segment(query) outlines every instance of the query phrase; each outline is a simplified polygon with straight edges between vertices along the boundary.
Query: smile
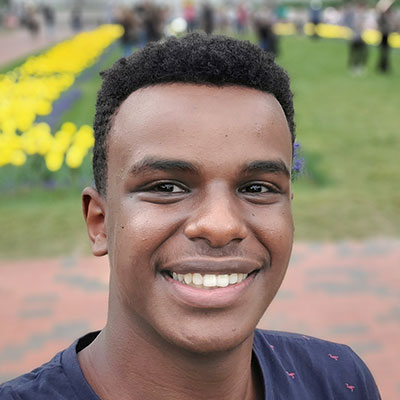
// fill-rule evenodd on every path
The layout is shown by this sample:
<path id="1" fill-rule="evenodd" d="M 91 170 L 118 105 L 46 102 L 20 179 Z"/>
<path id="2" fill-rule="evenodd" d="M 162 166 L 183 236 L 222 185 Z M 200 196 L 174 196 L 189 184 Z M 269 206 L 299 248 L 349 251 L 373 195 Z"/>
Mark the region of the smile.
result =
<path id="1" fill-rule="evenodd" d="M 167 283 L 167 293 L 170 293 L 179 303 L 192 308 L 201 309 L 220 309 L 229 307 L 250 295 L 251 291 L 250 289 L 263 269 L 264 263 L 254 259 L 239 257 L 230 257 L 216 258 L 202 257 L 181 259 L 165 263 L 159 266 L 160 275 L 164 277 L 163 281 Z"/>
<path id="2" fill-rule="evenodd" d="M 197 288 L 204 289 L 222 288 L 237 284 L 241 282 L 248 277 L 248 273 L 215 274 L 207 274 L 193 273 L 179 274 L 175 272 L 169 273 L 168 274 L 172 279 L 180 282 L 186 285 Z"/>

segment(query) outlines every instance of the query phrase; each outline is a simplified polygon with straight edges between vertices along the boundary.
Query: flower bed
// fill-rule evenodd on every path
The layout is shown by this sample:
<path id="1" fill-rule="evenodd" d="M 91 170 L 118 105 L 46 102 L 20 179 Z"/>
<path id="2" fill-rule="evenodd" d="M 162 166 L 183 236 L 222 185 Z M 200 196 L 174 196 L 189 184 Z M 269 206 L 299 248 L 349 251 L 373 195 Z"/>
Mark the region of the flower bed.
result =
<path id="1" fill-rule="evenodd" d="M 83 71 L 93 65 L 108 46 L 122 35 L 122 28 L 117 25 L 103 25 L 93 31 L 81 33 L 69 40 L 60 43 L 49 50 L 37 56 L 28 58 L 25 63 L 11 71 L 0 76 L 0 150 L 0 168 L 7 165 L 20 166 L 24 165 L 30 156 L 37 155 L 42 156 L 49 171 L 58 171 L 65 161 L 66 165 L 71 168 L 78 168 L 81 164 L 88 151 L 93 145 L 93 132 L 91 127 L 87 125 L 77 127 L 71 122 L 64 123 L 58 132 L 51 132 L 50 126 L 45 122 L 37 122 L 37 118 L 51 114 L 53 110 L 53 105 L 60 95 L 73 85 L 77 76 Z"/>

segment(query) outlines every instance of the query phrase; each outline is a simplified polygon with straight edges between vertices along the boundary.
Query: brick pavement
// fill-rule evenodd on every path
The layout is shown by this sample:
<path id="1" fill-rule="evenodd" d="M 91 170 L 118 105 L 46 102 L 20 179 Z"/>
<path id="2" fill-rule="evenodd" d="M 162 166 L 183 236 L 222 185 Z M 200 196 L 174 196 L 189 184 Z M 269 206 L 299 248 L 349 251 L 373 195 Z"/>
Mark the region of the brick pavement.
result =
<path id="1" fill-rule="evenodd" d="M 399 365 L 400 349 L 400 282 L 399 278 L 400 256 L 400 240 L 391 239 L 356 242 L 320 243 L 299 243 L 295 244 L 289 271 L 277 298 L 260 322 L 262 328 L 294 331 L 348 344 L 358 352 L 373 372 L 384 400 L 400 399 L 400 369 Z M 104 325 L 107 303 L 108 267 L 106 258 L 81 258 L 68 257 L 59 259 L 10 262 L 0 262 L 0 316 L 2 323 L 0 338 L 0 382 L 13 377 L 34 367 L 47 360 L 57 351 L 67 346 L 78 336 L 90 330 L 100 329 Z"/>

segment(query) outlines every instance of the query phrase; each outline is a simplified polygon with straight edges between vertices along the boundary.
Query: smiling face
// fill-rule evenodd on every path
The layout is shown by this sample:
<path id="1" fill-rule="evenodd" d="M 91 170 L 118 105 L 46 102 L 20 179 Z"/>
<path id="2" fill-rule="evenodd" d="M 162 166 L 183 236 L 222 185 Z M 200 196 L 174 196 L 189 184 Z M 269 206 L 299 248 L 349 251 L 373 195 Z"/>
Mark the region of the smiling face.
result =
<path id="1" fill-rule="evenodd" d="M 291 211 L 291 188 L 290 177 L 292 146 L 290 133 L 281 106 L 273 96 L 254 89 L 239 87 L 211 87 L 189 84 L 170 84 L 144 88 L 133 93 L 124 101 L 114 119 L 108 140 L 108 169 L 107 194 L 103 202 L 105 221 L 104 235 L 98 235 L 93 246 L 96 254 L 108 252 L 111 266 L 109 321 L 129 327 L 138 334 L 196 352 L 228 350 L 250 338 L 257 323 L 277 292 L 286 271 L 292 246 L 293 227 Z"/>

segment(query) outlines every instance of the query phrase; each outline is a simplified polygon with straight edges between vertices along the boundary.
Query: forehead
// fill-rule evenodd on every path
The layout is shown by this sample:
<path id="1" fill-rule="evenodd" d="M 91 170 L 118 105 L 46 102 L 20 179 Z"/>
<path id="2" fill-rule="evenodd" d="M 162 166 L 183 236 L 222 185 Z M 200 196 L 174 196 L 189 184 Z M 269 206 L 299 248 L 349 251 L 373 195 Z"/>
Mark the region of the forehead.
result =
<path id="1" fill-rule="evenodd" d="M 282 158 L 289 164 L 291 159 L 291 137 L 286 118 L 278 101 L 270 94 L 251 88 L 235 86 L 216 87 L 191 84 L 176 83 L 147 87 L 134 92 L 123 102 L 114 118 L 109 140 L 109 164 L 116 161 L 118 165 L 126 164 L 146 156 L 181 159 L 199 162 L 212 162 L 219 158 L 225 163 L 252 161 L 248 159 Z"/>

